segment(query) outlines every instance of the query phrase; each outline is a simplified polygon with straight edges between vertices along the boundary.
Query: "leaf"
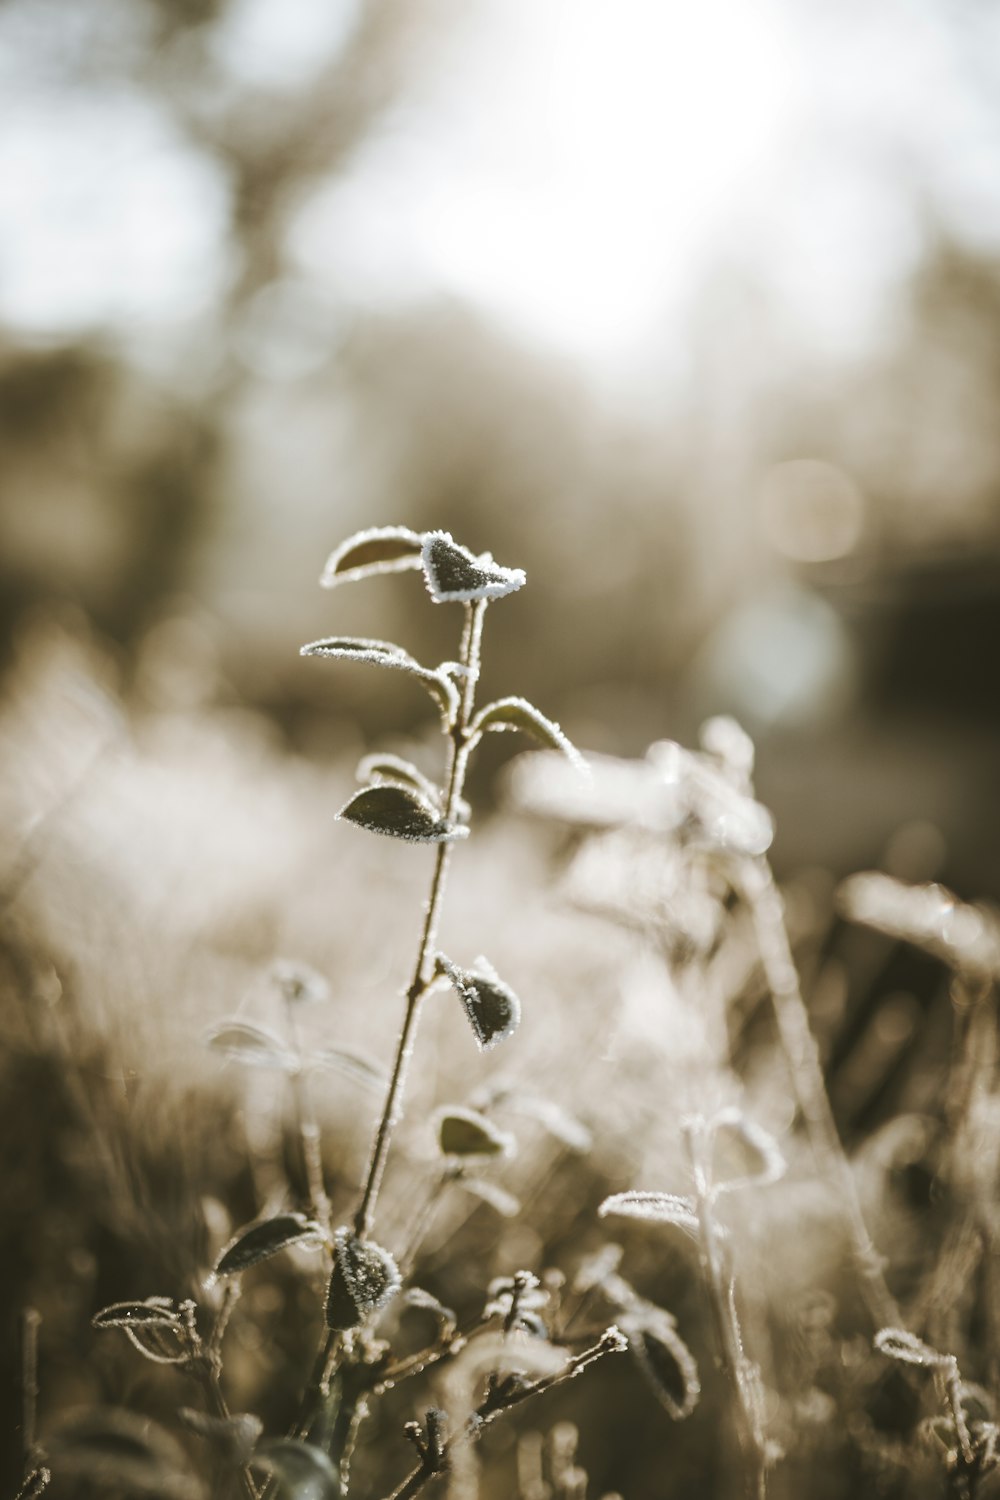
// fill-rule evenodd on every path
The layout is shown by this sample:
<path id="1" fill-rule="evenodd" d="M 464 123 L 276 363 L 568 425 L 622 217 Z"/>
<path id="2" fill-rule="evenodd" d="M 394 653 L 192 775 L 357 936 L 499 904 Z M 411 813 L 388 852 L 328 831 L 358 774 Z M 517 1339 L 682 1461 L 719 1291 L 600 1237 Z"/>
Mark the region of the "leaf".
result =
<path id="1" fill-rule="evenodd" d="M 689 1198 L 662 1192 L 629 1191 L 605 1198 L 598 1211 L 600 1216 L 617 1215 L 673 1224 L 687 1231 L 697 1234 L 700 1228 L 694 1201 Z"/>
<path id="2" fill-rule="evenodd" d="M 485 1203 L 501 1216 L 507 1218 L 514 1218 L 521 1210 L 522 1206 L 518 1198 L 500 1185 L 485 1179 L 463 1176 L 456 1179 L 456 1186 Z"/>
<path id="3" fill-rule="evenodd" d="M 241 1413 L 222 1418 L 187 1407 L 180 1407 L 177 1414 L 183 1425 L 209 1442 L 226 1463 L 234 1467 L 243 1467 L 248 1463 L 263 1429 L 263 1422 L 255 1414 Z"/>
<path id="4" fill-rule="evenodd" d="M 619 1323 L 628 1340 L 628 1346 L 646 1380 L 673 1420 L 684 1420 L 693 1412 L 700 1396 L 700 1384 L 696 1363 L 688 1347 L 676 1332 L 671 1316 L 661 1309 L 646 1305 L 619 1318 Z"/>
<path id="5" fill-rule="evenodd" d="M 366 755 L 359 764 L 356 772 L 358 780 L 367 783 L 378 783 L 387 782 L 404 786 L 416 792 L 428 802 L 440 808 L 443 803 L 442 791 L 411 762 L 394 754 L 384 752 Z"/>
<path id="6" fill-rule="evenodd" d="M 473 1110 L 455 1106 L 449 1108 L 439 1119 L 439 1141 L 442 1154 L 458 1157 L 492 1157 L 510 1155 L 517 1148 L 514 1137 L 500 1130 L 485 1116 Z"/>
<path id="7" fill-rule="evenodd" d="M 323 587 L 331 588 L 345 581 L 352 581 L 377 574 L 414 569 L 421 565 L 422 536 L 406 527 L 391 526 L 371 528 L 357 532 L 336 548 L 327 560 L 320 582 Z"/>
<path id="8" fill-rule="evenodd" d="M 462 970 L 440 952 L 437 957 L 438 971 L 446 975 L 461 1000 L 481 1050 L 487 1050 L 512 1035 L 520 1020 L 520 1003 L 516 995 L 501 981 L 484 958 L 477 960 L 477 970 Z"/>
<path id="9" fill-rule="evenodd" d="M 67 1419 L 46 1442 L 54 1473 L 80 1476 L 111 1489 L 161 1497 L 165 1500 L 195 1500 L 203 1494 L 199 1481 L 188 1471 L 183 1451 L 173 1437 L 155 1422 L 124 1409 L 95 1407 Z"/>
<path id="10" fill-rule="evenodd" d="M 299 1070 L 299 1059 L 285 1046 L 280 1037 L 265 1027 L 233 1017 L 216 1025 L 205 1034 L 205 1043 L 213 1050 L 220 1052 L 230 1060 L 249 1066 L 268 1068 L 293 1073 Z"/>
<path id="11" fill-rule="evenodd" d="M 930 1368 L 939 1368 L 950 1365 L 953 1361 L 953 1356 L 940 1353 L 906 1330 L 897 1328 L 888 1327 L 880 1330 L 874 1337 L 874 1346 L 877 1351 L 899 1362 Z"/>
<path id="12" fill-rule="evenodd" d="M 160 1298 L 151 1298 L 141 1302 L 121 1302 L 109 1305 L 93 1316 L 91 1323 L 94 1328 L 124 1328 L 145 1326 L 176 1327 L 180 1322 L 180 1316 L 170 1299 Z"/>
<path id="13" fill-rule="evenodd" d="M 326 1069 L 340 1074 L 367 1089 L 378 1090 L 387 1082 L 387 1074 L 380 1065 L 358 1050 L 344 1047 L 328 1047 L 309 1052 L 305 1060 L 307 1068 Z"/>
<path id="14" fill-rule="evenodd" d="M 495 701 L 485 706 L 476 716 L 470 728 L 473 735 L 489 732 L 504 732 L 521 731 L 527 733 L 549 750 L 560 751 L 580 773 L 588 774 L 587 763 L 558 725 L 525 699 L 515 696 L 509 696 Z"/>
<path id="15" fill-rule="evenodd" d="M 386 1305 L 400 1288 L 401 1278 L 396 1262 L 389 1252 L 370 1240 L 361 1240 L 348 1228 L 340 1228 L 334 1236 L 334 1265 L 328 1289 L 325 1311 L 327 1326 L 333 1330 L 346 1330 L 358 1326 L 366 1318 Z"/>
<path id="16" fill-rule="evenodd" d="M 458 690 L 445 667 L 434 669 L 424 667 L 399 645 L 375 639 L 347 637 L 331 637 L 312 642 L 300 648 L 300 655 L 327 657 L 360 662 L 401 670 L 418 679 L 435 700 L 447 727 L 453 724 L 458 711 L 460 700 Z"/>
<path id="17" fill-rule="evenodd" d="M 27 1475 L 21 1487 L 17 1492 L 14 1500 L 38 1500 L 48 1486 L 52 1477 L 51 1472 L 46 1466 L 40 1466 L 31 1470 Z"/>
<path id="18" fill-rule="evenodd" d="M 721 1111 L 709 1122 L 708 1127 L 712 1134 L 713 1170 L 712 1190 L 716 1193 L 735 1191 L 752 1186 L 766 1186 L 780 1179 L 786 1171 L 786 1163 L 777 1143 L 771 1135 L 736 1108 L 728 1108 Z M 728 1156 L 727 1166 L 733 1167 L 734 1175 L 718 1180 L 719 1155 Z"/>
<path id="19" fill-rule="evenodd" d="M 331 1460 L 323 1450 L 312 1444 L 292 1438 L 271 1441 L 259 1447 L 252 1460 L 252 1466 L 263 1470 L 276 1479 L 280 1490 L 292 1500 L 339 1500 L 341 1493 L 339 1476 Z"/>
<path id="20" fill-rule="evenodd" d="M 572 1150 L 583 1153 L 590 1150 L 593 1138 L 589 1129 L 575 1116 L 547 1097 L 530 1092 L 504 1087 L 490 1091 L 489 1097 L 498 1107 L 534 1119 L 546 1129 L 549 1134 Z"/>
<path id="21" fill-rule="evenodd" d="M 457 1324 L 457 1316 L 454 1310 L 442 1303 L 439 1299 L 422 1287 L 412 1285 L 402 1293 L 402 1300 L 407 1306 L 430 1312 L 439 1323 L 441 1330 L 441 1341 L 444 1342 L 445 1331 L 451 1332 Z"/>
<path id="22" fill-rule="evenodd" d="M 470 602 L 475 600 L 500 598 L 521 588 L 527 580 L 523 570 L 506 568 L 496 564 L 489 552 L 477 555 L 455 542 L 448 532 L 427 532 L 423 538 L 422 563 L 428 589 L 434 602 Z"/>
<path id="23" fill-rule="evenodd" d="M 322 1227 L 302 1214 L 297 1212 L 282 1214 L 255 1224 L 240 1232 L 221 1255 L 213 1273 L 218 1277 L 240 1273 L 296 1243 L 321 1241 L 323 1237 Z"/>
<path id="24" fill-rule="evenodd" d="M 352 797 L 337 816 L 369 831 L 413 842 L 437 844 L 456 840 L 467 836 L 469 828 L 453 824 L 442 818 L 436 809 L 420 795 L 402 786 L 384 783 L 366 788 Z"/>

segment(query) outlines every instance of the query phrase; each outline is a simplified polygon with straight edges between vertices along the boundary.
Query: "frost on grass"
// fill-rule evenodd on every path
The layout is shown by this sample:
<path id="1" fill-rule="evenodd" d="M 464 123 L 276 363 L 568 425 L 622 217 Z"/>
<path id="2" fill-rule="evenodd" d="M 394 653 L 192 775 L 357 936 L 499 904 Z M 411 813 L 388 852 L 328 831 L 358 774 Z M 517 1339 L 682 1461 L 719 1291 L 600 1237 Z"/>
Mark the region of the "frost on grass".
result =
<path id="1" fill-rule="evenodd" d="M 222 1253 L 214 1270 L 215 1277 L 222 1277 L 242 1272 L 296 1243 L 318 1243 L 323 1237 L 322 1227 L 301 1213 L 289 1213 L 276 1216 L 241 1231 Z"/>
<path id="2" fill-rule="evenodd" d="M 334 1265 L 328 1289 L 325 1310 L 327 1326 L 332 1330 L 346 1331 L 357 1326 L 373 1313 L 384 1307 L 401 1287 L 401 1276 L 391 1253 L 370 1240 L 361 1240 L 348 1228 L 340 1228 L 334 1236 Z"/>
<path id="3" fill-rule="evenodd" d="M 712 1188 L 716 1194 L 769 1185 L 777 1181 L 786 1173 L 786 1162 L 774 1138 L 765 1130 L 736 1107 L 729 1107 L 717 1113 L 708 1123 L 712 1144 Z"/>
<path id="4" fill-rule="evenodd" d="M 438 809 L 417 792 L 405 786 L 387 782 L 368 787 L 357 793 L 343 806 L 337 816 L 369 831 L 411 842 L 437 844 L 456 840 L 468 836 L 466 825 L 454 824 L 442 817 Z"/>
<path id="5" fill-rule="evenodd" d="M 439 1145 L 443 1155 L 461 1158 L 486 1158 L 512 1155 L 516 1147 L 515 1137 L 501 1130 L 487 1117 L 474 1110 L 458 1106 L 450 1106 L 440 1116 L 438 1128 Z"/>
<path id="6" fill-rule="evenodd" d="M 629 1191 L 609 1196 L 600 1204 L 599 1213 L 602 1218 L 611 1215 L 641 1219 L 672 1224 L 694 1234 L 699 1233 L 699 1223 L 695 1203 L 692 1199 L 671 1193 L 640 1191 Z"/>
<path id="7" fill-rule="evenodd" d="M 337 547 L 328 558 L 320 580 L 322 587 L 331 588 L 341 583 L 379 574 L 420 568 L 423 535 L 401 526 L 370 528 L 357 532 Z"/>
<path id="8" fill-rule="evenodd" d="M 496 563 L 489 552 L 477 555 L 455 542 L 449 533 L 441 531 L 427 532 L 423 538 L 422 561 L 427 587 L 435 603 L 499 599 L 521 588 L 527 581 L 523 570 L 504 567 Z"/>
<path id="9" fill-rule="evenodd" d="M 520 1019 L 520 1002 L 511 989 L 501 981 L 487 961 L 481 957 L 476 962 L 476 967 L 470 970 L 461 969 L 440 952 L 437 956 L 437 971 L 446 976 L 459 996 L 479 1046 L 483 1050 L 489 1049 L 512 1035 Z"/>

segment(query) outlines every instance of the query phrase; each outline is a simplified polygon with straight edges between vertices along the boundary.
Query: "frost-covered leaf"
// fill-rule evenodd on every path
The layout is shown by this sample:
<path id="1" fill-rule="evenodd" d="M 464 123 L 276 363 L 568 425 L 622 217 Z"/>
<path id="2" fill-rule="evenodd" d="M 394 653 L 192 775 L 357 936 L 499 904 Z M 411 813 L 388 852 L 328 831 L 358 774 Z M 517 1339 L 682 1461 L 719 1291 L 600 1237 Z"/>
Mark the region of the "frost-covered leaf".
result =
<path id="1" fill-rule="evenodd" d="M 492 1157 L 510 1155 L 516 1148 L 515 1138 L 497 1128 L 493 1122 L 477 1111 L 457 1106 L 451 1106 L 441 1116 L 439 1122 L 439 1144 L 443 1154 L 458 1157 Z"/>
<path id="2" fill-rule="evenodd" d="M 477 555 L 455 542 L 448 532 L 428 532 L 423 538 L 422 563 L 428 589 L 434 602 L 469 602 L 475 600 L 500 598 L 521 588 L 527 580 L 523 570 L 503 567 L 497 564 L 489 553 Z"/>
<path id="3" fill-rule="evenodd" d="M 712 1139 L 712 1188 L 717 1193 L 734 1191 L 753 1186 L 766 1186 L 780 1179 L 786 1171 L 786 1163 L 777 1143 L 770 1134 L 736 1108 L 728 1108 L 719 1112 L 709 1123 Z"/>
<path id="4" fill-rule="evenodd" d="M 453 1330 L 457 1322 L 457 1315 L 453 1309 L 445 1305 L 435 1296 L 419 1286 L 410 1286 L 401 1295 L 401 1299 L 407 1306 L 430 1312 L 438 1322 L 442 1330 Z"/>
<path id="5" fill-rule="evenodd" d="M 304 1062 L 308 1068 L 326 1069 L 340 1074 L 367 1089 L 378 1090 L 387 1083 L 387 1075 L 383 1067 L 359 1050 L 343 1047 L 326 1047 L 310 1051 Z"/>
<path id="6" fill-rule="evenodd" d="M 322 586 L 329 588 L 341 583 L 379 574 L 417 568 L 421 565 L 422 535 L 400 526 L 368 528 L 354 534 L 333 551 L 327 561 L 320 581 Z"/>
<path id="7" fill-rule="evenodd" d="M 412 842 L 437 844 L 456 840 L 469 834 L 466 826 L 452 824 L 443 818 L 435 807 L 416 792 L 399 785 L 384 783 L 366 788 L 355 794 L 339 812 L 338 817 L 370 831 Z"/>
<path id="8" fill-rule="evenodd" d="M 888 1327 L 880 1330 L 874 1337 L 874 1346 L 881 1354 L 900 1362 L 930 1368 L 939 1368 L 953 1363 L 953 1356 L 943 1355 L 905 1329 Z"/>
<path id="9" fill-rule="evenodd" d="M 699 1228 L 696 1206 L 690 1198 L 662 1192 L 629 1191 L 609 1196 L 603 1201 L 598 1211 L 601 1217 L 611 1215 L 636 1218 L 673 1224 L 689 1232 L 697 1233 Z"/>
<path id="10" fill-rule="evenodd" d="M 239 1233 L 222 1254 L 215 1268 L 214 1274 L 221 1277 L 242 1272 L 294 1244 L 306 1242 L 317 1243 L 323 1239 L 323 1231 L 321 1226 L 300 1212 L 281 1214 L 250 1226 Z"/>
<path id="11" fill-rule="evenodd" d="M 328 1455 L 319 1447 L 298 1439 L 287 1438 L 271 1441 L 260 1446 L 253 1457 L 252 1466 L 272 1476 L 278 1483 L 279 1494 L 290 1500 L 338 1500 L 342 1492 L 338 1473 Z"/>
<path id="12" fill-rule="evenodd" d="M 23 1483 L 15 1496 L 15 1500 L 38 1500 L 48 1487 L 51 1482 L 52 1474 L 50 1469 L 43 1465 L 31 1470 L 25 1478 Z"/>
<path id="13" fill-rule="evenodd" d="M 476 967 L 470 970 L 461 969 L 443 954 L 437 954 L 438 971 L 446 975 L 462 1002 L 480 1048 L 485 1050 L 508 1038 L 515 1030 L 520 1018 L 520 1003 L 516 995 L 499 978 L 484 958 L 476 960 Z"/>
<path id="14" fill-rule="evenodd" d="M 418 679 L 435 700 L 446 725 L 451 726 L 459 707 L 459 693 L 451 676 L 445 668 L 432 669 L 424 667 L 399 645 L 375 639 L 348 637 L 329 637 L 310 643 L 300 648 L 300 655 L 327 657 L 362 662 L 403 671 Z"/>
<path id="15" fill-rule="evenodd" d="M 693 1412 L 700 1395 L 700 1385 L 696 1363 L 689 1349 L 676 1331 L 673 1320 L 666 1312 L 649 1304 L 640 1303 L 635 1310 L 631 1310 L 619 1318 L 619 1323 L 628 1340 L 628 1345 L 642 1373 L 658 1399 L 674 1420 L 684 1420 Z"/>
<path id="16" fill-rule="evenodd" d="M 306 964 L 293 960 L 279 959 L 271 967 L 271 977 L 286 1002 L 290 1004 L 305 1004 L 322 1003 L 329 999 L 329 984 L 323 976 Z"/>
<path id="17" fill-rule="evenodd" d="M 506 1087 L 501 1087 L 488 1091 L 487 1100 L 503 1109 L 536 1120 L 549 1134 L 572 1150 L 583 1153 L 590 1150 L 593 1138 L 591 1132 L 580 1120 L 554 1101 L 544 1096 L 527 1091 Z"/>
<path id="18" fill-rule="evenodd" d="M 748 783 L 754 769 L 755 749 L 752 739 L 733 716 L 719 715 L 706 720 L 699 732 L 699 739 L 703 750 L 721 763 L 727 772 L 742 785 Z"/>
<path id="19" fill-rule="evenodd" d="M 505 1188 L 487 1179 L 475 1178 L 464 1175 L 455 1182 L 461 1189 L 485 1203 L 504 1218 L 516 1217 L 522 1206 L 519 1200 Z"/>
<path id="20" fill-rule="evenodd" d="M 299 1060 L 275 1033 L 265 1027 L 233 1017 L 215 1025 L 205 1035 L 205 1042 L 213 1050 L 221 1053 L 230 1060 L 249 1066 L 268 1068 L 291 1073 L 299 1069 Z"/>
<path id="21" fill-rule="evenodd" d="M 47 1440 L 46 1445 L 55 1475 L 77 1476 L 114 1491 L 161 1497 L 165 1500 L 198 1500 L 203 1493 L 199 1480 L 189 1471 L 183 1450 L 173 1437 L 154 1421 L 122 1408 L 95 1407 L 66 1419 Z"/>
<path id="22" fill-rule="evenodd" d="M 401 1276 L 391 1253 L 370 1240 L 361 1240 L 348 1228 L 340 1228 L 334 1236 L 334 1264 L 327 1295 L 325 1311 L 328 1328 L 342 1331 L 358 1326 L 366 1318 L 386 1305 L 401 1287 Z"/>
<path id="23" fill-rule="evenodd" d="M 440 788 L 420 771 L 412 762 L 400 756 L 386 752 L 367 754 L 357 766 L 357 779 L 365 783 L 377 783 L 388 782 L 407 787 L 417 793 L 428 802 L 439 808 L 443 806 L 443 795 Z"/>
<path id="24" fill-rule="evenodd" d="M 521 731 L 530 735 L 547 749 L 561 752 L 579 772 L 586 774 L 588 765 L 557 723 L 551 720 L 527 700 L 516 696 L 510 696 L 495 701 L 485 706 L 476 716 L 471 726 L 472 733 Z"/>
<path id="25" fill-rule="evenodd" d="M 233 1467 L 243 1467 L 248 1463 L 263 1429 L 263 1424 L 260 1418 L 250 1413 L 239 1413 L 222 1418 L 188 1407 L 180 1407 L 177 1414 L 180 1421 L 187 1429 L 204 1438 L 227 1464 Z"/>
<path id="26" fill-rule="evenodd" d="M 91 1321 L 94 1328 L 165 1327 L 176 1327 L 180 1322 L 180 1314 L 170 1299 L 153 1297 L 140 1302 L 127 1301 L 111 1304 L 94 1315 Z"/>

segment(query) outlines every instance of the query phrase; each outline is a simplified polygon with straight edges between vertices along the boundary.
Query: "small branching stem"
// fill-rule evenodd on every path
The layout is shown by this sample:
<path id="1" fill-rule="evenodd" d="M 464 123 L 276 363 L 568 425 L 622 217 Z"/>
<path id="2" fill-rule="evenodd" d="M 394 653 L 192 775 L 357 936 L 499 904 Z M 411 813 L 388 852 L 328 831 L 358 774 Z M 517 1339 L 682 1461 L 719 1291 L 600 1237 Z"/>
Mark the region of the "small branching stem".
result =
<path id="1" fill-rule="evenodd" d="M 733 1277 L 727 1265 L 719 1227 L 714 1217 L 705 1134 L 700 1122 L 685 1125 L 684 1137 L 694 1184 L 699 1228 L 699 1250 L 721 1357 L 723 1372 L 733 1388 L 737 1434 L 744 1462 L 744 1478 L 747 1500 L 766 1500 L 766 1459 L 759 1418 L 751 1399 L 749 1363 L 745 1354 L 736 1304 Z"/>
<path id="2" fill-rule="evenodd" d="M 450 840 L 438 844 L 428 901 L 413 976 L 406 993 L 406 1007 L 382 1114 L 375 1134 L 362 1196 L 354 1220 L 354 1230 L 360 1240 L 370 1233 L 393 1130 L 401 1116 L 401 1104 L 423 999 L 434 977 L 434 952 L 452 845 Z M 480 666 L 482 624 L 487 600 L 478 600 L 465 606 L 466 615 L 460 659 L 464 673 L 459 712 L 450 734 L 451 744 L 444 812 L 445 821 L 452 822 L 463 791 L 470 747 L 468 736 Z"/>
<path id="3" fill-rule="evenodd" d="M 588 1366 L 609 1353 L 621 1351 L 625 1344 L 617 1329 L 611 1328 L 605 1330 L 597 1342 L 569 1360 L 563 1369 L 523 1386 L 518 1386 L 498 1399 L 495 1392 L 489 1395 L 468 1419 L 460 1432 L 442 1444 L 435 1463 L 421 1462 L 387 1500 L 411 1500 L 438 1474 L 444 1472 L 457 1443 L 463 1441 L 476 1441 L 487 1426 L 514 1408 L 542 1393 L 573 1378 Z"/>
<path id="4" fill-rule="evenodd" d="M 786 1055 L 795 1095 L 818 1169 L 837 1184 L 862 1293 L 875 1328 L 901 1325 L 900 1311 L 885 1282 L 882 1260 L 872 1243 L 862 1211 L 856 1185 L 830 1105 L 816 1041 L 812 1031 L 786 929 L 783 904 L 768 861 L 763 856 L 744 865 L 741 891 L 750 911 L 764 974 L 770 991 L 781 1045 Z"/>

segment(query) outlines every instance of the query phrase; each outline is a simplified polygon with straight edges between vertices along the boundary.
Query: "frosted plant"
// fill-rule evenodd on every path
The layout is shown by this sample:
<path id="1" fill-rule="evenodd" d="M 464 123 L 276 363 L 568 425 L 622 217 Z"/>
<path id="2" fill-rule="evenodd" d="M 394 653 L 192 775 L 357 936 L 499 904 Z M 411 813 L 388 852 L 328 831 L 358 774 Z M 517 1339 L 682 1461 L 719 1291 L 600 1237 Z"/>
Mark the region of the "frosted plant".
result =
<path id="1" fill-rule="evenodd" d="M 215 1445 L 219 1462 L 249 1500 L 277 1492 L 328 1500 L 347 1494 L 352 1453 L 371 1398 L 442 1362 L 459 1362 L 461 1398 L 446 1415 L 435 1407 L 405 1429 L 419 1464 L 392 1494 L 403 1500 L 448 1468 L 471 1472 L 468 1449 L 487 1426 L 531 1397 L 578 1374 L 597 1359 L 627 1347 L 626 1336 L 613 1325 L 585 1334 L 594 1340 L 579 1353 L 560 1346 L 546 1317 L 547 1296 L 529 1270 L 488 1288 L 474 1326 L 459 1331 L 454 1314 L 421 1288 L 403 1285 L 439 1191 L 456 1182 L 504 1213 L 518 1212 L 517 1200 L 469 1171 L 515 1150 L 515 1138 L 497 1127 L 486 1111 L 503 1096 L 580 1149 L 583 1128 L 548 1102 L 501 1087 L 484 1095 L 481 1108 L 448 1104 L 436 1116 L 442 1171 L 400 1257 L 374 1238 L 386 1163 L 404 1108 L 407 1078 L 422 1007 L 432 989 L 450 988 L 480 1050 L 497 1048 L 516 1030 L 521 1013 L 520 999 L 484 956 L 461 962 L 439 950 L 437 937 L 452 850 L 470 834 L 470 810 L 463 794 L 470 758 L 487 733 L 521 731 L 559 753 L 578 776 L 584 763 L 559 726 L 524 698 L 508 696 L 477 706 L 484 621 L 488 605 L 522 588 L 525 573 L 469 551 L 443 532 L 383 526 L 354 535 L 329 557 L 321 582 L 329 587 L 381 573 L 420 570 L 433 603 L 461 605 L 463 624 L 457 658 L 428 668 L 393 642 L 347 636 L 326 637 L 302 647 L 302 654 L 338 663 L 359 663 L 409 674 L 428 691 L 440 718 L 448 758 L 440 785 L 395 753 L 365 756 L 358 771 L 364 784 L 342 807 L 338 817 L 364 831 L 434 850 L 427 903 L 393 1057 L 387 1075 L 362 1054 L 343 1048 L 312 1048 L 303 1041 L 299 1013 L 328 996 L 324 978 L 302 966 L 279 960 L 268 976 L 284 1012 L 279 1031 L 237 1014 L 211 1027 L 205 1043 L 232 1063 L 284 1073 L 299 1129 L 306 1210 L 284 1210 L 242 1227 L 217 1259 L 208 1288 L 224 1288 L 209 1334 L 200 1332 L 198 1306 L 160 1297 L 108 1307 L 96 1316 L 95 1327 L 120 1329 L 148 1360 L 178 1365 L 201 1380 L 209 1410 L 189 1418 L 188 1428 Z M 222 1341 L 244 1272 L 284 1252 L 314 1251 L 325 1256 L 324 1330 L 291 1435 L 264 1441 L 251 1416 L 230 1414 L 222 1391 Z M 382 1101 L 356 1206 L 348 1222 L 334 1226 L 310 1085 L 322 1069 L 334 1069 L 361 1086 L 382 1088 Z M 401 1358 L 374 1331 L 381 1314 L 400 1297 L 430 1312 L 438 1325 L 434 1344 Z M 671 1340 L 665 1324 L 657 1345 L 652 1312 L 643 1320 L 636 1301 L 630 1312 L 648 1364 Z M 486 1395 L 476 1398 L 474 1385 L 485 1374 Z"/>

